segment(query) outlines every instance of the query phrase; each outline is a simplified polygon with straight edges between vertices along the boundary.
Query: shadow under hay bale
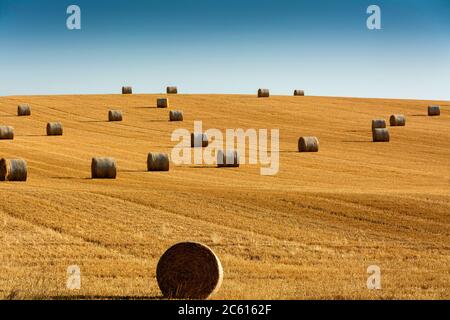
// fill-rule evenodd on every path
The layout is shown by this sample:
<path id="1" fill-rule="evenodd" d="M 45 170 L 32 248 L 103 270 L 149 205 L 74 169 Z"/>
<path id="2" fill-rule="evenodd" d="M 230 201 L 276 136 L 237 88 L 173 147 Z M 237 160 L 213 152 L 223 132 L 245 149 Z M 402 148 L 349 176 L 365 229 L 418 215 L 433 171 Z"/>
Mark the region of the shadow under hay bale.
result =
<path id="1" fill-rule="evenodd" d="M 188 242 L 183 242 L 174 245 L 167 250 L 161 257 L 158 263 L 156 273 L 157 281 L 162 293 L 165 298 L 174 299 L 207 299 L 219 290 L 223 280 L 223 269 L 220 260 L 210 248 L 200 243 Z"/>
<path id="2" fill-rule="evenodd" d="M 373 142 L 388 142 L 390 141 L 390 137 L 389 130 L 385 128 L 377 128 L 373 130 L 372 133 Z"/>
<path id="3" fill-rule="evenodd" d="M 46 127 L 47 135 L 50 136 L 59 136 L 63 135 L 63 128 L 61 123 L 59 122 L 49 122 Z"/>
<path id="4" fill-rule="evenodd" d="M 0 126 L 0 139 L 3 140 L 10 140 L 14 139 L 14 128 L 10 126 Z"/>
<path id="5" fill-rule="evenodd" d="M 147 170 L 150 171 L 169 171 L 169 166 L 170 166 L 169 162 L 169 158 L 168 154 L 164 153 L 158 153 L 154 152 L 156 153 L 148 153 L 147 162 Z"/>
<path id="6" fill-rule="evenodd" d="M 18 116 L 30 116 L 31 114 L 31 110 L 30 106 L 26 104 L 21 104 L 23 105 L 19 105 L 17 111 Z"/>
<path id="7" fill-rule="evenodd" d="M 385 128 L 387 127 L 386 122 L 386 120 L 382 119 L 374 119 L 376 120 L 372 120 L 372 130 L 376 129 L 377 128 Z"/>
<path id="8" fill-rule="evenodd" d="M 191 133 L 191 147 L 207 147 L 209 143 L 207 134 L 205 133 Z"/>
<path id="9" fill-rule="evenodd" d="M 395 126 L 405 126 L 406 124 L 406 117 L 403 115 L 391 115 L 390 118 L 390 126 L 394 127 Z"/>
<path id="10" fill-rule="evenodd" d="M 158 98 L 157 101 L 157 108 L 168 108 L 169 106 L 169 99 L 167 98 Z"/>
<path id="11" fill-rule="evenodd" d="M 115 179 L 117 171 L 116 166 L 116 162 L 114 158 L 92 158 L 91 167 L 91 175 L 92 179 Z"/>
<path id="12" fill-rule="evenodd" d="M 122 87 L 122 94 L 132 94 L 132 87 L 130 86 L 126 86 Z"/>
<path id="13" fill-rule="evenodd" d="M 110 110 L 108 113 L 108 120 L 111 121 L 122 121 L 123 119 L 122 112 L 118 110 Z"/>
<path id="14" fill-rule="evenodd" d="M 304 96 L 305 94 L 304 95 L 304 90 L 294 90 L 294 96 Z"/>
<path id="15" fill-rule="evenodd" d="M 0 160 L 0 181 L 21 181 L 23 182 L 27 180 L 27 164 L 25 160 L 21 159 L 4 159 L 4 158 Z"/>
<path id="16" fill-rule="evenodd" d="M 166 93 L 169 94 L 177 94 L 178 92 L 177 87 L 175 86 L 168 86 L 166 89 Z"/>
<path id="17" fill-rule="evenodd" d="M 226 150 L 226 152 L 222 151 L 224 150 L 219 150 L 217 153 L 217 165 L 219 168 L 222 167 L 239 167 L 240 164 L 239 159 L 239 154 L 237 151 L 233 150 Z"/>
<path id="18" fill-rule="evenodd" d="M 258 89 L 257 97 L 258 96 L 260 98 L 264 97 L 268 97 L 270 96 L 269 89 Z"/>
<path id="19" fill-rule="evenodd" d="M 428 106 L 428 116 L 440 116 L 440 106 L 434 105 L 436 106 Z"/>
<path id="20" fill-rule="evenodd" d="M 319 141 L 317 137 L 300 137 L 298 143 L 298 151 L 301 152 L 318 152 L 319 150 Z"/>
<path id="21" fill-rule="evenodd" d="M 172 121 L 183 121 L 183 112 L 181 111 L 171 110 L 169 113 L 169 120 Z"/>

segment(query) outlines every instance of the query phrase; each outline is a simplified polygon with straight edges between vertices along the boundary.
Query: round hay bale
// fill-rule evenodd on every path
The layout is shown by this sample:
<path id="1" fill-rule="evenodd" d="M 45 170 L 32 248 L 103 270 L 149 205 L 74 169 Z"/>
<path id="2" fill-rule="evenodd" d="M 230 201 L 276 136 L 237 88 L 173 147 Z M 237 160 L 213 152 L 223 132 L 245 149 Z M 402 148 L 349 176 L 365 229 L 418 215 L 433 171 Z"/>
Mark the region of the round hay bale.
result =
<path id="1" fill-rule="evenodd" d="M 116 163 L 115 159 L 111 158 L 92 158 L 91 167 L 91 171 L 92 179 L 115 179 L 116 177 Z"/>
<path id="2" fill-rule="evenodd" d="M 177 94 L 178 92 L 177 87 L 175 86 L 168 86 L 166 89 L 166 93 L 169 94 Z"/>
<path id="3" fill-rule="evenodd" d="M 317 137 L 300 137 L 298 143 L 298 148 L 299 152 L 318 152 L 319 150 L 319 141 Z"/>
<path id="4" fill-rule="evenodd" d="M 373 142 L 388 142 L 390 141 L 390 137 L 389 130 L 386 128 L 375 128 L 377 129 L 373 129 L 372 133 L 373 137 Z"/>
<path id="5" fill-rule="evenodd" d="M 169 113 L 169 117 L 170 121 L 183 121 L 183 113 L 184 112 L 180 111 L 171 110 Z"/>
<path id="6" fill-rule="evenodd" d="M 268 97 L 270 96 L 269 89 L 258 89 L 258 96 L 259 98 L 264 97 Z"/>
<path id="7" fill-rule="evenodd" d="M 108 117 L 109 121 L 122 121 L 123 117 L 122 116 L 122 112 L 118 110 L 110 110 L 108 113 Z"/>
<path id="8" fill-rule="evenodd" d="M 126 86 L 122 87 L 122 94 L 132 94 L 132 87 L 130 86 Z"/>
<path id="9" fill-rule="evenodd" d="M 208 141 L 208 137 L 206 133 L 191 133 L 191 147 L 207 147 L 209 142 Z"/>
<path id="10" fill-rule="evenodd" d="M 434 105 L 436 106 L 428 106 L 428 116 L 440 116 L 440 106 Z"/>
<path id="11" fill-rule="evenodd" d="M 173 245 L 161 256 L 157 266 L 156 275 L 158 284 L 164 297 L 171 299 L 206 299 L 218 291 L 223 280 L 223 269 L 220 260 L 210 248 L 200 243 L 188 242 L 184 242 Z"/>
<path id="12" fill-rule="evenodd" d="M 157 108 L 168 108 L 169 106 L 169 99 L 167 98 L 158 98 L 157 101 Z"/>
<path id="13" fill-rule="evenodd" d="M 10 139 L 8 140 L 14 139 L 14 128 L 10 126 L 0 126 L 0 139 Z"/>
<path id="14" fill-rule="evenodd" d="M 148 171 L 169 171 L 169 158 L 168 154 L 164 153 L 148 153 L 147 164 Z"/>
<path id="15" fill-rule="evenodd" d="M 378 128 L 386 128 L 386 121 L 383 119 L 374 119 L 376 120 L 372 120 L 372 130 Z"/>
<path id="16" fill-rule="evenodd" d="M 0 160 L 0 181 L 27 181 L 27 164 L 25 160 L 21 159 L 4 159 L 4 158 Z"/>
<path id="17" fill-rule="evenodd" d="M 23 104 L 21 105 L 19 105 L 17 111 L 18 109 L 18 116 L 30 116 L 31 114 L 31 109 L 29 105 Z"/>
<path id="18" fill-rule="evenodd" d="M 63 135 L 63 128 L 61 123 L 59 122 L 49 122 L 46 127 L 47 135 L 50 136 L 58 136 Z"/>
<path id="19" fill-rule="evenodd" d="M 226 152 L 222 151 L 224 150 L 219 150 L 217 153 L 217 163 L 218 167 L 239 167 L 239 154 L 237 151 L 233 150 L 226 150 Z"/>
<path id="20" fill-rule="evenodd" d="M 304 95 L 304 90 L 300 90 L 296 89 L 298 90 L 294 90 L 294 96 L 304 96 L 305 94 Z"/>
<path id="21" fill-rule="evenodd" d="M 390 118 L 390 126 L 405 126 L 406 124 L 406 117 L 403 115 L 391 115 Z"/>

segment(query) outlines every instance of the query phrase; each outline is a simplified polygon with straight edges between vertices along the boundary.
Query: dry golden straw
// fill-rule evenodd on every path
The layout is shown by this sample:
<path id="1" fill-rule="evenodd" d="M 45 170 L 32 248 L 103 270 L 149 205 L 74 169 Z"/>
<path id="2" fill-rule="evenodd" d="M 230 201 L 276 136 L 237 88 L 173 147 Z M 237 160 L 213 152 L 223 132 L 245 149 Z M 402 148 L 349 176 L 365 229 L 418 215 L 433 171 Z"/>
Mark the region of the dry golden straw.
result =
<path id="1" fill-rule="evenodd" d="M 31 114 L 31 109 L 29 105 L 23 104 L 21 105 L 19 105 L 17 110 L 18 114 L 18 116 L 30 116 Z"/>
<path id="2" fill-rule="evenodd" d="M 5 140 L 10 139 L 8 140 L 14 139 L 14 128 L 10 126 L 0 126 L 0 139 L 4 139 Z"/>
<path id="3" fill-rule="evenodd" d="M 386 128 L 375 128 L 377 129 L 373 129 L 372 133 L 373 137 L 373 142 L 388 142 L 390 141 L 390 137 L 389 130 Z"/>
<path id="4" fill-rule="evenodd" d="M 56 136 L 63 135 L 63 128 L 61 123 L 59 122 L 49 122 L 46 127 L 47 135 L 50 136 Z"/>
<path id="5" fill-rule="evenodd" d="M 258 92 L 258 97 L 268 97 L 270 96 L 269 89 L 259 89 Z"/>
<path id="6" fill-rule="evenodd" d="M 319 141 L 317 137 L 300 137 L 298 143 L 298 151 L 301 152 L 318 152 L 319 150 Z"/>
<path id="7" fill-rule="evenodd" d="M 206 299 L 218 291 L 223 280 L 223 269 L 220 261 L 213 251 L 205 245 L 199 243 L 189 242 L 182 242 L 170 247 L 161 257 L 157 266 L 156 275 L 158 284 L 164 297 L 171 299 Z"/>
<path id="8" fill-rule="evenodd" d="M 169 99 L 167 98 L 158 98 L 157 101 L 157 108 L 168 108 L 169 106 Z"/>
<path id="9" fill-rule="evenodd" d="M 372 120 L 372 130 L 378 128 L 386 128 L 386 121 L 383 119 L 374 119 L 376 120 Z"/>
<path id="10" fill-rule="evenodd" d="M 124 86 L 123 88 L 122 86 L 122 94 L 132 94 L 132 87 L 128 86 Z"/>
<path id="11" fill-rule="evenodd" d="M 4 159 L 4 158 L 0 160 L 0 181 L 27 181 L 27 164 L 25 160 L 21 159 Z"/>
<path id="12" fill-rule="evenodd" d="M 208 141 L 208 137 L 206 133 L 191 133 L 191 147 L 207 147 L 209 142 Z"/>
<path id="13" fill-rule="evenodd" d="M 168 86 L 166 89 L 166 93 L 169 94 L 177 94 L 178 92 L 177 87 L 175 86 Z"/>
<path id="14" fill-rule="evenodd" d="M 148 153 L 147 161 L 147 165 L 148 171 L 169 171 L 169 158 L 168 154 L 164 153 Z"/>
<path id="15" fill-rule="evenodd" d="M 118 110 L 110 110 L 108 113 L 108 117 L 109 121 L 122 121 L 123 117 L 122 116 L 122 112 Z"/>
<path id="16" fill-rule="evenodd" d="M 180 111 L 171 110 L 169 113 L 169 117 L 170 121 L 183 121 L 183 113 L 184 112 Z"/>
<path id="17" fill-rule="evenodd" d="M 294 90 L 294 96 L 304 96 L 305 94 L 304 95 L 304 90 Z"/>
<path id="18" fill-rule="evenodd" d="M 428 115 L 431 116 L 440 116 L 440 106 L 434 105 L 436 106 L 429 106 L 428 109 Z"/>
<path id="19" fill-rule="evenodd" d="M 403 115 L 391 115 L 390 118 L 390 126 L 405 126 L 406 124 L 406 117 Z"/>
<path id="20" fill-rule="evenodd" d="M 115 179 L 116 177 L 116 164 L 115 159 L 111 158 L 92 158 L 91 167 L 91 171 L 92 179 Z"/>
<path id="21" fill-rule="evenodd" d="M 217 166 L 220 167 L 239 167 L 239 154 L 237 151 L 233 150 L 226 150 L 226 152 L 222 151 L 224 150 L 219 150 L 217 153 Z"/>

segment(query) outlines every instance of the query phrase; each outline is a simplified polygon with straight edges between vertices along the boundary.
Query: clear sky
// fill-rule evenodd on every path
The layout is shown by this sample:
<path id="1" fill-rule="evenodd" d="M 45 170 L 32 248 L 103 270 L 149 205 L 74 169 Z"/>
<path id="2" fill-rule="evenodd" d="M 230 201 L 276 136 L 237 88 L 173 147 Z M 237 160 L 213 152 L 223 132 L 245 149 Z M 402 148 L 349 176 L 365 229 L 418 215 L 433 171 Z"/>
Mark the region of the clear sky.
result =
<path id="1" fill-rule="evenodd" d="M 450 100 L 450 0 L 384 0 L 376 1 L 354 0 L 152 0 L 145 1 L 125 0 L 0 0 L 0 95 L 82 93 L 118 93 L 122 85 L 131 85 L 136 93 L 163 92 L 166 85 L 177 85 L 181 93 L 255 93 L 258 87 L 270 88 L 272 94 L 292 94 L 293 88 L 305 89 L 308 95 L 407 98 L 441 99 Z M 382 30 L 368 30 L 366 26 L 366 8 L 372 4 L 380 5 L 382 15 Z M 68 30 L 66 26 L 66 9 L 71 3 L 81 7 L 82 30 Z"/>

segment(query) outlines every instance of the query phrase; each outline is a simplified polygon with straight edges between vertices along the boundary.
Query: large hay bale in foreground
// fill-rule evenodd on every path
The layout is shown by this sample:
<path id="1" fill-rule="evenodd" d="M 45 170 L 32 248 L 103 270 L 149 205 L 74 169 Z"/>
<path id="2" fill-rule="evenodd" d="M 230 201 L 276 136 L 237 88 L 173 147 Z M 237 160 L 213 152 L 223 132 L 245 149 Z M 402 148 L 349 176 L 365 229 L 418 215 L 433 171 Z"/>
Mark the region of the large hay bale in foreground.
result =
<path id="1" fill-rule="evenodd" d="M 304 90 L 300 90 L 296 89 L 295 91 L 294 89 L 294 96 L 304 96 L 305 94 L 304 95 Z"/>
<path id="2" fill-rule="evenodd" d="M 403 115 L 391 115 L 390 118 L 390 126 L 405 126 L 406 124 L 406 117 Z"/>
<path id="3" fill-rule="evenodd" d="M 372 134 L 373 138 L 373 142 L 388 142 L 390 141 L 390 137 L 389 130 L 386 128 L 375 128 L 377 129 L 373 129 Z"/>
<path id="4" fill-rule="evenodd" d="M 310 136 L 312 137 L 300 137 L 298 143 L 298 151 L 301 152 L 318 152 L 319 150 L 319 141 L 317 137 L 316 137 Z"/>
<path id="5" fill-rule="evenodd" d="M 59 122 L 49 122 L 46 127 L 47 135 L 50 136 L 58 136 L 63 135 L 63 128 L 61 123 Z"/>
<path id="6" fill-rule="evenodd" d="M 147 161 L 147 165 L 148 171 L 169 171 L 169 158 L 168 154 L 164 153 L 158 153 L 154 152 L 156 153 L 148 153 Z"/>
<path id="7" fill-rule="evenodd" d="M 132 94 L 132 87 L 130 86 L 126 86 L 122 87 L 122 94 Z"/>
<path id="8" fill-rule="evenodd" d="M 226 150 L 225 153 L 222 149 L 217 152 L 217 163 L 218 167 L 239 167 L 239 154 L 237 151 L 233 150 Z"/>
<path id="9" fill-rule="evenodd" d="M 372 120 L 372 130 L 378 128 L 386 128 L 386 121 L 383 119 L 374 119 L 376 120 Z"/>
<path id="10" fill-rule="evenodd" d="M 169 106 L 169 99 L 167 98 L 158 98 L 157 101 L 157 108 L 168 108 Z"/>
<path id="11" fill-rule="evenodd" d="M 170 121 L 183 121 L 183 112 L 181 111 L 171 110 L 169 113 L 169 117 Z"/>
<path id="12" fill-rule="evenodd" d="M 175 86 L 167 86 L 166 91 L 167 94 L 177 94 L 178 92 L 177 87 Z"/>
<path id="13" fill-rule="evenodd" d="M 122 121 L 123 119 L 122 112 L 118 110 L 110 110 L 108 113 L 108 117 L 109 121 Z"/>
<path id="14" fill-rule="evenodd" d="M 30 106 L 26 104 L 21 104 L 23 105 L 19 105 L 17 110 L 18 116 L 30 116 L 31 114 L 31 110 Z"/>
<path id="15" fill-rule="evenodd" d="M 14 128 L 10 126 L 0 126 L 0 139 L 4 139 L 5 140 L 10 139 L 8 140 L 14 139 Z"/>
<path id="16" fill-rule="evenodd" d="M 209 142 L 208 141 L 208 137 L 206 133 L 191 133 L 191 147 L 207 147 Z"/>
<path id="17" fill-rule="evenodd" d="M 270 96 L 269 89 L 258 89 L 258 96 L 259 98 L 264 97 L 268 97 Z"/>
<path id="18" fill-rule="evenodd" d="M 116 177 L 116 162 L 114 158 L 110 158 L 106 157 L 108 158 L 92 158 L 91 167 L 91 173 L 92 179 L 115 179 Z"/>
<path id="19" fill-rule="evenodd" d="M 435 105 L 433 106 L 428 106 L 428 116 L 440 116 L 440 106 Z"/>
<path id="20" fill-rule="evenodd" d="M 27 181 L 27 164 L 25 160 L 21 159 L 4 159 L 4 158 L 0 160 L 0 181 Z"/>
<path id="21" fill-rule="evenodd" d="M 223 278 L 223 269 L 220 261 L 213 251 L 208 247 L 200 243 L 188 242 L 184 242 L 173 245 L 161 256 L 157 266 L 156 275 L 158 284 L 164 297 L 171 299 L 206 299 L 218 291 L 221 285 Z"/>

